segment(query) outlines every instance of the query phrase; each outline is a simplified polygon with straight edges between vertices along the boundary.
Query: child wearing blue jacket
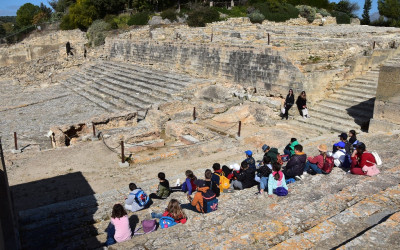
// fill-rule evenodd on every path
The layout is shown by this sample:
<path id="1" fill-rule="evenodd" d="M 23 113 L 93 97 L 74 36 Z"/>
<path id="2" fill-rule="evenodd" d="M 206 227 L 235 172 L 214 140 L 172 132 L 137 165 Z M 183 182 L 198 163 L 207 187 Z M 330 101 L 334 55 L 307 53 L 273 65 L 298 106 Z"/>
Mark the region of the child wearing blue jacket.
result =
<path id="1" fill-rule="evenodd" d="M 197 180 L 197 178 L 191 170 L 188 170 L 185 172 L 186 178 L 185 182 L 181 185 L 175 186 L 177 187 L 172 187 L 171 190 L 173 192 L 187 192 L 187 197 L 189 198 L 196 189 L 197 187 L 194 183 L 195 180 Z"/>
<path id="2" fill-rule="evenodd" d="M 276 194 L 276 190 L 279 188 L 283 188 L 287 190 L 286 191 L 288 190 L 286 183 L 285 177 L 282 171 L 281 170 L 281 165 L 277 163 L 274 163 L 272 167 L 273 172 L 269 175 L 268 182 L 268 193 L 269 197 L 272 197 L 272 194 Z"/>

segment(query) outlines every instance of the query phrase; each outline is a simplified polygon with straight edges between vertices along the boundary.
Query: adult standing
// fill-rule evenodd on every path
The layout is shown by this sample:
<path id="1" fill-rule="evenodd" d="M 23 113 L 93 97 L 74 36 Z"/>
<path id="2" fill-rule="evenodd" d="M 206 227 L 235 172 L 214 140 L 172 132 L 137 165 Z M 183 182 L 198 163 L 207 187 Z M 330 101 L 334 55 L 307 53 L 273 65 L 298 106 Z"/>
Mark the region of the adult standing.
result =
<path id="1" fill-rule="evenodd" d="M 288 112 L 290 108 L 294 105 L 294 96 L 293 91 L 294 90 L 290 89 L 288 95 L 286 97 L 284 105 L 285 109 L 285 113 L 283 114 L 282 118 L 283 120 L 286 116 L 286 120 L 288 120 Z"/>
<path id="2" fill-rule="evenodd" d="M 74 56 L 73 55 L 72 50 L 74 48 L 72 48 L 70 43 L 69 40 L 66 44 L 66 50 L 67 56 L 70 55 Z"/>
<path id="3" fill-rule="evenodd" d="M 300 95 L 299 95 L 297 99 L 296 104 L 300 113 L 303 117 L 304 118 L 310 118 L 308 114 L 307 105 L 306 91 L 302 91 Z"/>

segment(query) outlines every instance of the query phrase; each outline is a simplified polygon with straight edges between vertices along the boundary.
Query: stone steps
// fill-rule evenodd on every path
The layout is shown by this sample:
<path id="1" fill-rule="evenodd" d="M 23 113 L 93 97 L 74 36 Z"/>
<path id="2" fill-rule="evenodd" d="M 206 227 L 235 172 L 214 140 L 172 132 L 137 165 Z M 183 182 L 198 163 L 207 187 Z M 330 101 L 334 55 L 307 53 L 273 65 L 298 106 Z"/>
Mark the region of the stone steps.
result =
<path id="1" fill-rule="evenodd" d="M 127 90 L 122 88 L 117 84 L 111 84 L 100 77 L 99 79 L 95 79 L 95 80 L 90 82 L 90 87 L 92 87 L 96 89 L 104 94 L 108 94 L 114 98 L 121 100 L 127 105 L 132 105 L 139 109 L 145 109 L 151 105 L 152 104 L 151 100 L 145 97 L 136 95 L 126 91 Z M 80 76 L 87 81 L 91 80 L 86 76 Z"/>
<path id="2" fill-rule="evenodd" d="M 121 93 L 113 90 L 111 87 L 99 85 L 96 81 L 89 84 L 78 75 L 74 75 L 76 76 L 72 76 L 70 80 L 73 79 L 78 84 L 82 84 L 82 85 L 86 84 L 86 90 L 87 92 L 89 88 L 90 89 L 90 93 L 94 93 L 97 92 L 100 94 L 97 94 L 103 96 L 103 99 L 109 102 L 122 109 L 128 110 L 126 109 L 128 109 L 132 106 L 137 109 L 144 109 L 146 108 L 145 103 L 142 105 L 138 104 L 137 99 L 136 100 L 132 100 L 126 93 Z"/>
<path id="3" fill-rule="evenodd" d="M 326 220 L 301 234 L 295 236 L 273 247 L 272 249 L 286 249 L 297 245 L 302 249 L 335 249 L 341 246 L 343 243 L 374 226 L 381 220 L 397 211 L 400 205 L 400 185 L 397 185 L 358 202 L 350 207 Z"/>
<path id="4" fill-rule="evenodd" d="M 156 82 L 163 81 L 161 82 L 166 82 L 168 85 L 173 87 L 176 86 L 178 90 L 182 88 L 187 87 L 193 80 L 187 77 L 182 76 L 180 77 L 175 77 L 171 74 L 167 73 L 166 72 L 161 74 L 159 73 L 151 73 L 151 72 L 147 70 L 143 70 L 143 68 L 137 68 L 137 66 L 130 65 L 126 64 L 116 65 L 112 63 L 107 63 L 109 64 L 102 64 L 113 70 L 118 70 L 123 73 L 128 73 L 138 78 L 143 78 Z"/>
<path id="5" fill-rule="evenodd" d="M 98 93 L 89 93 L 80 86 L 76 86 L 73 81 L 67 80 L 66 81 L 62 83 L 65 87 L 76 93 L 81 96 L 94 103 L 98 106 L 104 109 L 109 112 L 111 112 L 115 109 L 117 108 L 118 110 L 117 106 L 114 105 L 104 101 L 103 97 L 98 95 Z"/>
<path id="6" fill-rule="evenodd" d="M 341 88 L 340 90 L 336 91 L 335 90 L 335 95 L 349 97 L 359 98 L 363 98 L 367 100 L 373 98 L 375 98 L 376 92 L 375 92 L 372 90 L 368 92 L 364 91 L 362 93 L 354 91 L 356 90 L 359 91 L 359 89 L 357 88 L 350 89 L 346 88 Z"/>

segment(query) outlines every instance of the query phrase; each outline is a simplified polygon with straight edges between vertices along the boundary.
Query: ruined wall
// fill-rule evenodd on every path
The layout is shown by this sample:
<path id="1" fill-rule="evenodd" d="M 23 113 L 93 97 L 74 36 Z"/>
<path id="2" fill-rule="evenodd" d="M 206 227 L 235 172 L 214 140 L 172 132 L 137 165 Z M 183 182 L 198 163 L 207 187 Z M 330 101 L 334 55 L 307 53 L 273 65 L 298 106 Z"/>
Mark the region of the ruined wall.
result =
<path id="1" fill-rule="evenodd" d="M 163 69 L 177 70 L 192 75 L 201 77 L 219 79 L 234 82 L 240 84 L 245 87 L 251 86 L 261 90 L 265 89 L 267 94 L 278 95 L 286 95 L 288 88 L 292 88 L 297 92 L 303 90 L 304 75 L 278 51 L 268 47 L 262 49 L 253 47 L 220 45 L 193 43 L 162 42 L 152 41 L 135 42 L 131 40 L 121 39 L 106 39 L 106 50 L 108 50 L 111 58 L 145 64 L 153 64 Z"/>
<path id="2" fill-rule="evenodd" d="M 59 50 L 59 54 L 66 54 L 65 47 L 66 42 L 69 40 L 76 53 L 78 51 L 83 50 L 83 45 L 88 42 L 85 33 L 79 30 L 74 30 L 72 31 L 63 31 L 53 32 L 49 34 L 42 36 L 36 36 L 32 38 L 28 38 L 21 42 L 17 44 L 9 46 L 4 48 L 0 48 L 0 67 L 5 66 L 22 63 L 36 59 L 41 57 L 45 55 L 54 50 Z"/>
<path id="3" fill-rule="evenodd" d="M 400 130 L 400 118 L 399 114 L 400 108 L 400 60 L 398 60 L 397 63 L 383 65 L 380 69 L 377 92 L 376 97 L 374 109 L 374 114 L 373 118 L 370 123 L 369 132 L 381 131 Z"/>

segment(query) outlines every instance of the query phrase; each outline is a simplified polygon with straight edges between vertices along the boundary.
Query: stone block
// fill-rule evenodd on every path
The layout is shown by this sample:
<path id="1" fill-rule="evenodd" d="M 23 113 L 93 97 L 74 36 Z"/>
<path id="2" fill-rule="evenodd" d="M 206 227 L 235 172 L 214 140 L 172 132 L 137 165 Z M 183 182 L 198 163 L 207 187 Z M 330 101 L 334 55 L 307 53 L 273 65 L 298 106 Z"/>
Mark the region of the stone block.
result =
<path id="1" fill-rule="evenodd" d="M 167 115 L 162 112 L 158 110 L 149 110 L 147 113 L 145 120 L 149 123 L 155 127 L 159 129 L 164 129 L 165 127 L 165 125 L 169 118 Z"/>
<path id="2" fill-rule="evenodd" d="M 128 152 L 135 153 L 146 150 L 151 149 L 163 147 L 165 144 L 164 140 L 163 139 L 159 139 L 157 140 L 145 141 L 140 143 L 134 144 L 129 144 L 125 145 L 125 146 Z"/>
<path id="3" fill-rule="evenodd" d="M 351 18 L 350 21 L 350 25 L 360 25 L 361 24 L 360 19 L 356 18 Z"/>
<path id="4" fill-rule="evenodd" d="M 199 142 L 199 140 L 190 135 L 183 135 L 179 137 L 180 141 L 185 144 L 188 145 L 190 145 L 195 144 Z"/>

